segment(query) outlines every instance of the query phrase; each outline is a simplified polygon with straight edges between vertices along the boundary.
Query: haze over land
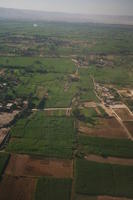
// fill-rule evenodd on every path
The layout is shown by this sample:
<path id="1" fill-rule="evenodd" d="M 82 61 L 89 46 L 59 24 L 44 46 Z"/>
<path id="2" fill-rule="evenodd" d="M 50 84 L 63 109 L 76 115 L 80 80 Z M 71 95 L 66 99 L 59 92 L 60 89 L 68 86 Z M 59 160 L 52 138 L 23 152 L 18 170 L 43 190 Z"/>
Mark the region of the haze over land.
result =
<path id="1" fill-rule="evenodd" d="M 97 23 L 116 24 L 122 24 L 133 25 L 133 16 L 129 16 L 109 15 L 100 15 L 78 14 L 74 14 L 59 12 L 38 11 L 28 10 L 24 10 L 8 8 L 0 8 L 0 19 L 20 20 L 24 20 L 43 21 L 57 21 L 64 22 L 84 22 L 89 23 L 87 22 Z"/>
<path id="2" fill-rule="evenodd" d="M 33 0 L 11 0 L 13 1 L 7 0 L 1 0 L 0 3 L 0 18 L 6 19 L 31 20 L 36 20 L 55 21 L 78 22 L 90 22 L 99 23 L 122 24 L 128 24 L 132 25 L 133 23 L 133 1 L 131 0 L 92 0 L 56 0 L 44 0 L 46 1 L 40 0 L 37 1 Z"/>
<path id="3" fill-rule="evenodd" d="M 84 0 L 37 0 L 12 0 L 1 0 L 0 3 L 0 7 L 23 9 L 36 10 L 40 10 L 52 12 L 61 12 L 86 14 L 91 15 L 91 14 L 98 15 L 133 15 L 132 11 L 133 9 L 133 1 L 131 0 Z"/>
<path id="4" fill-rule="evenodd" d="M 0 200 L 122 200 L 133 200 L 133 16 L 132 12 L 133 8 L 133 0 L 0 0 Z"/>

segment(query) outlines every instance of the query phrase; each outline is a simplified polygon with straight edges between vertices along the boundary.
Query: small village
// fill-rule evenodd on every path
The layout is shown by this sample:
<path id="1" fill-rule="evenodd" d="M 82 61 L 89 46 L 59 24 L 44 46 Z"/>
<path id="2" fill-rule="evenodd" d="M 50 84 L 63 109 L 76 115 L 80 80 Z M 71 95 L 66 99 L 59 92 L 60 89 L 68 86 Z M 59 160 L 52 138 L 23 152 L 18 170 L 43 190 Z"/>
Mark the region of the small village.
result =
<path id="1" fill-rule="evenodd" d="M 111 87 L 106 87 L 100 84 L 96 83 L 95 87 L 96 91 L 99 96 L 104 102 L 104 104 L 108 107 L 113 105 L 122 104 L 119 94 L 116 92 L 116 90 Z"/>
<path id="2" fill-rule="evenodd" d="M 22 101 L 22 100 L 18 98 L 18 99 L 8 101 L 10 100 L 8 100 L 0 103 L 0 150 L 4 148 L 6 144 L 6 140 L 7 142 L 9 138 L 9 133 L 11 125 L 13 125 L 18 117 L 20 116 L 20 114 L 24 112 L 28 107 L 28 101 Z"/>

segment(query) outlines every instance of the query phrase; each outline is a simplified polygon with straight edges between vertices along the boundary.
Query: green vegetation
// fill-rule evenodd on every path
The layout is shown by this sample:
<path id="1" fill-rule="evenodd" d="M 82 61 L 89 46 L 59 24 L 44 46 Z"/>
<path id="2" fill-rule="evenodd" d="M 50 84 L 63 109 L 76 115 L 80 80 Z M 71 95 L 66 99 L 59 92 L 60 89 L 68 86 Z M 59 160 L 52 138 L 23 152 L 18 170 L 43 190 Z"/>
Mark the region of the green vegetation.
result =
<path id="1" fill-rule="evenodd" d="M 0 153 L 0 174 L 1 176 L 6 166 L 9 159 L 9 154 L 5 153 Z"/>
<path id="2" fill-rule="evenodd" d="M 130 75 L 129 71 L 131 70 L 130 66 L 129 68 L 124 66 L 112 67 L 114 68 L 108 67 L 94 67 L 94 66 L 90 68 L 90 73 L 94 76 L 96 81 L 100 83 L 113 84 L 117 86 L 118 87 L 125 87 L 126 85 L 128 86 L 133 85 L 133 81 L 132 77 L 133 75 L 132 70 Z"/>
<path id="3" fill-rule="evenodd" d="M 86 154 L 86 153 L 88 154 L 90 153 L 100 155 L 105 157 L 110 156 L 118 157 L 129 158 L 133 158 L 133 142 L 131 140 L 125 139 L 108 139 L 104 138 L 92 137 L 81 135 L 79 135 L 79 141 L 80 147 L 82 152 Z"/>
<path id="4" fill-rule="evenodd" d="M 71 189 L 72 181 L 69 179 L 64 179 L 48 178 L 43 178 L 43 177 L 39 179 L 37 185 L 35 196 L 35 200 L 54 200 L 52 199 L 56 200 L 60 200 L 58 199 L 65 200 L 70 200 L 71 196 Z"/>
<path id="5" fill-rule="evenodd" d="M 98 119 L 108 117 L 104 110 L 100 105 L 100 101 L 97 95 L 95 89 L 96 83 L 109 89 L 110 96 L 115 96 L 109 101 L 122 101 L 126 104 L 133 110 L 133 103 L 131 98 L 125 97 L 120 97 L 116 89 L 133 88 L 133 26 L 92 24 L 37 22 L 37 27 L 33 27 L 33 22 L 23 22 L 0 20 L 0 106 L 1 112 L 11 112 L 16 110 L 25 111 L 19 119 L 15 118 L 14 124 L 11 128 L 10 133 L 11 139 L 6 147 L 6 151 L 10 153 L 34 155 L 35 157 L 68 159 L 76 160 L 73 182 L 77 193 L 75 199 L 83 199 L 81 195 L 86 195 L 85 199 L 90 195 L 100 195 L 123 196 L 133 198 L 133 174 L 132 176 L 133 167 L 103 164 L 77 159 L 77 157 L 83 157 L 88 154 L 99 155 L 105 157 L 111 156 L 125 158 L 133 158 L 133 142 L 127 139 L 111 139 L 95 137 L 90 137 L 76 132 L 76 120 L 80 120 L 85 125 L 92 128 L 101 121 Z M 71 179 L 61 179 L 42 177 L 38 179 L 35 200 L 70 200 L 72 183 Z M 0 153 L 0 175 L 1 175 L 9 158 L 9 154 Z M 98 106 L 95 108 L 84 108 L 86 102 L 92 102 Z M 13 107 L 10 111 L 7 108 L 8 103 L 12 103 Z M 72 109 L 72 115 L 66 111 L 68 107 Z M 106 89 L 103 98 L 108 95 Z M 58 110 L 51 111 L 54 107 Z M 91 200 L 96 198 L 90 196 Z M 63 110 L 57 108 L 67 108 Z"/>
<path id="6" fill-rule="evenodd" d="M 0 62 L 0 66 L 5 68 L 14 69 L 23 69 L 27 71 L 28 72 L 39 72 L 44 73 L 48 72 L 57 73 L 73 73 L 75 70 L 75 66 L 73 62 L 69 59 L 61 58 L 49 58 L 31 57 L 1 57 Z"/>
<path id="7" fill-rule="evenodd" d="M 121 26 L 119 25 L 115 26 L 109 25 L 85 24 L 87 23 L 82 24 L 66 23 L 38 22 L 38 27 L 36 28 L 33 27 L 33 22 L 25 22 L 9 21 L 11 22 L 5 21 L 1 21 L 0 24 L 1 29 L 0 31 L 1 39 L 0 48 L 5 54 L 9 53 L 19 55 L 34 56 L 38 55 L 57 56 L 62 55 L 66 56 L 75 55 L 87 55 L 91 53 L 100 54 L 130 54 L 133 49 L 132 39 L 133 41 L 133 30 L 132 26 Z M 14 40 L 16 44 L 14 49 L 11 45 L 14 45 Z M 27 43 L 27 40 L 31 42 Z"/>
<path id="8" fill-rule="evenodd" d="M 72 118 L 62 117 L 54 117 L 56 116 L 46 117 L 45 113 L 40 111 L 33 114 L 27 118 L 21 119 L 17 122 L 15 126 L 11 129 L 11 135 L 14 139 L 9 144 L 7 148 L 7 151 L 15 152 L 20 153 L 25 153 L 39 155 L 43 155 L 47 157 L 48 157 L 71 158 L 73 153 L 73 149 L 75 145 L 75 137 L 74 122 Z"/>
<path id="9" fill-rule="evenodd" d="M 76 162 L 76 185 L 75 185 L 77 194 L 78 193 L 92 195 L 108 195 L 118 197 L 116 196 L 122 197 L 120 196 L 132 198 L 133 196 L 133 189 L 132 191 L 133 185 L 133 173 L 132 175 L 133 167 L 131 166 L 125 166 L 106 164 L 98 163 L 94 162 L 90 162 L 85 160 L 79 159 L 77 159 Z"/>
<path id="10" fill-rule="evenodd" d="M 97 107 L 100 112 L 102 117 L 108 117 L 108 115 L 105 111 L 101 106 L 97 106 Z"/>
<path id="11" fill-rule="evenodd" d="M 3 91 L 0 96 L 4 100 L 8 98 L 9 99 L 17 99 L 15 98 L 29 99 L 30 103 L 32 107 L 40 108 L 49 107 L 69 107 L 73 98 L 77 92 L 78 88 L 78 83 L 72 83 L 66 92 L 65 90 L 64 92 L 64 88 L 67 81 L 68 76 L 62 73 L 33 73 L 27 73 L 25 70 L 23 71 L 17 69 L 12 71 L 8 70 L 6 73 L 6 78 L 4 82 L 8 82 L 13 79 L 15 81 L 10 81 L 10 85 L 4 90 Z"/>
<path id="12" fill-rule="evenodd" d="M 80 78 L 80 98 L 81 102 L 88 101 L 92 101 L 99 102 L 99 101 L 96 96 L 94 92 L 94 86 L 91 76 L 90 69 L 81 69 L 79 70 Z"/>
<path id="13" fill-rule="evenodd" d="M 89 109 L 85 108 L 81 109 L 76 108 L 73 110 L 73 114 L 75 118 L 85 123 L 89 126 L 93 126 L 97 123 L 98 119 L 98 117 L 97 119 L 98 115 L 95 109 L 93 108 L 87 108 Z"/>

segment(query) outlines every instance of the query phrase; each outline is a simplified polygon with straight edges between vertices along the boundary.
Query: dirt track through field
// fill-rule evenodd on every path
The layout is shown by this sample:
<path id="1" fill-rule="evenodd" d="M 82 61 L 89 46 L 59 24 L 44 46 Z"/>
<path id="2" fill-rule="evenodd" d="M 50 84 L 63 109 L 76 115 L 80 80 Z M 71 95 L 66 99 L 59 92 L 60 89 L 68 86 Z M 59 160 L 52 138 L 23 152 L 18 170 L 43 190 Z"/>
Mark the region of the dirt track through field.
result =
<path id="1" fill-rule="evenodd" d="M 119 123 L 127 135 L 128 138 L 133 141 L 133 137 L 132 135 L 127 128 L 123 122 L 123 119 L 127 118 L 129 119 L 130 117 L 130 121 L 133 117 L 133 114 L 132 113 L 127 106 L 123 104 L 121 109 L 125 109 L 122 111 L 119 110 L 120 113 L 116 113 L 113 107 L 110 107 L 109 109 L 104 105 L 104 101 L 100 98 L 96 91 L 96 85 L 94 77 L 92 77 L 92 79 L 94 86 L 95 90 L 94 91 L 97 97 L 103 105 L 103 108 L 106 108 L 107 110 L 108 115 L 111 116 L 113 115 Z M 116 105 L 115 108 L 118 108 Z M 126 114 L 123 113 L 127 112 L 126 113 Z M 126 112 L 125 110 L 126 107 Z M 120 110 L 120 107 L 119 108 Z"/>
<path id="2" fill-rule="evenodd" d="M 133 166 L 133 159 L 127 159 L 114 157 L 110 157 L 104 158 L 104 157 L 91 154 L 86 156 L 85 155 L 85 159 L 89 161 L 92 161 L 100 163 L 116 164 L 121 165 L 128 165 Z"/>
<path id="3" fill-rule="evenodd" d="M 130 113 L 127 108 L 115 108 L 113 109 L 116 114 L 120 117 L 122 121 L 133 121 L 133 114 Z"/>
<path id="4" fill-rule="evenodd" d="M 72 108 L 70 107 L 66 108 L 48 108 L 42 109 L 45 111 L 63 111 L 72 110 Z M 41 109 L 32 109 L 32 111 L 39 111 Z"/>
<path id="5" fill-rule="evenodd" d="M 77 195 L 76 200 L 131 200 L 133 199 L 129 199 L 124 197 L 118 197 L 104 196 L 95 196 L 81 195 Z"/>
<path id="6" fill-rule="evenodd" d="M 125 197 L 116 197 L 104 196 L 100 196 L 96 199 L 99 200 L 131 200 L 133 199 L 129 199 Z"/>
<path id="7" fill-rule="evenodd" d="M 113 108 L 112 111 L 114 115 L 123 128 L 123 131 L 124 129 L 126 133 L 128 138 L 133 141 L 133 136 L 132 135 L 127 128 L 122 120 L 117 114 L 114 110 L 113 112 Z"/>
<path id="8" fill-rule="evenodd" d="M 108 119 L 99 118 L 99 120 L 98 124 L 93 126 L 94 127 L 88 127 L 85 123 L 81 122 L 78 122 L 78 131 L 81 133 L 91 136 L 101 137 L 112 138 L 127 138 L 127 134 L 119 122 L 113 117 L 114 118 L 106 118 Z"/>

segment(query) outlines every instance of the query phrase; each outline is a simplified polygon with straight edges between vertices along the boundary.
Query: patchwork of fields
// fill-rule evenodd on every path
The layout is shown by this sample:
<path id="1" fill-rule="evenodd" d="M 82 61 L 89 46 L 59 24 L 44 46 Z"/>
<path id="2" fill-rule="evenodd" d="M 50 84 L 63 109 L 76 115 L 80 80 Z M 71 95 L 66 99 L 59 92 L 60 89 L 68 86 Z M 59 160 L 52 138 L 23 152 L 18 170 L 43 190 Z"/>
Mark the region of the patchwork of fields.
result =
<path id="1" fill-rule="evenodd" d="M 74 129 L 74 122 L 73 118 L 61 117 L 45 117 L 44 113 L 40 111 L 33 114 L 28 117 L 29 118 L 22 119 L 16 123 L 16 124 L 11 130 L 11 134 L 12 138 L 7 149 L 7 151 L 20 153 L 25 153 L 37 155 L 42 155 L 47 157 L 68 158 L 72 158 L 74 145 L 75 141 L 75 135 L 76 133 Z"/>
<path id="2" fill-rule="evenodd" d="M 133 27 L 126 27 L 85 24 L 66 24 L 66 27 L 61 23 L 39 23 L 37 31 L 30 22 L 11 22 L 12 26 L 5 22 L 1 21 L 0 26 L 4 28 L 0 30 L 0 200 L 93 200 L 133 200 L 133 112 L 133 66 L 132 62 L 133 40 Z"/>

